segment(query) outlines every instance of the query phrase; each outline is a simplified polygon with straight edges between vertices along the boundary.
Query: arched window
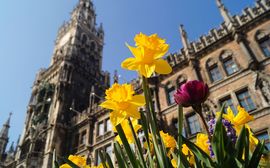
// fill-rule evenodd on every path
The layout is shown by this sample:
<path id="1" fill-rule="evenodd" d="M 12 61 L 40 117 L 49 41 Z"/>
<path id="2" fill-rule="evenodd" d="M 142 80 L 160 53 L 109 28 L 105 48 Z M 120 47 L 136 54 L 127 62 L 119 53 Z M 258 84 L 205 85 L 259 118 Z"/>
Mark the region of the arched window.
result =
<path id="1" fill-rule="evenodd" d="M 233 53 L 230 51 L 223 51 L 220 56 L 220 59 L 226 72 L 226 73 L 228 76 L 233 74 L 239 70 L 239 69 L 233 57 Z"/>
<path id="2" fill-rule="evenodd" d="M 263 53 L 266 57 L 270 57 L 270 37 L 269 33 L 264 32 L 266 31 L 261 31 L 261 30 L 257 32 L 256 35 L 256 39 Z"/>
<path id="3" fill-rule="evenodd" d="M 208 71 L 211 81 L 214 82 L 219 81 L 223 79 L 223 76 L 218 66 L 218 64 L 216 60 L 210 58 L 206 63 L 206 68 Z"/>

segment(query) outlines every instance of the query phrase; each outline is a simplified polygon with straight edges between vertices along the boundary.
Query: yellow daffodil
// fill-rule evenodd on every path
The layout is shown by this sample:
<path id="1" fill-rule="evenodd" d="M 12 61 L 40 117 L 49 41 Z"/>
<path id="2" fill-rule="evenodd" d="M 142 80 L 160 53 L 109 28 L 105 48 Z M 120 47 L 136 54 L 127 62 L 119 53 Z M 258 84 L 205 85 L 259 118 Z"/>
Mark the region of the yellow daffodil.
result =
<path id="1" fill-rule="evenodd" d="M 192 166 L 195 162 L 195 160 L 194 155 L 186 145 L 187 144 L 183 144 L 182 147 L 182 151 L 185 156 L 187 156 L 187 159 Z M 177 162 L 177 158 L 173 158 L 171 161 L 172 166 L 175 168 L 179 167 L 176 165 L 178 164 Z"/>
<path id="2" fill-rule="evenodd" d="M 198 133 L 196 138 L 196 142 L 195 144 L 205 152 L 209 155 L 210 155 L 208 140 L 208 136 L 207 135 L 202 133 Z"/>
<path id="3" fill-rule="evenodd" d="M 141 75 L 148 78 L 154 73 L 152 72 L 156 72 L 160 74 L 167 74 L 171 73 L 172 69 L 168 63 L 168 62 L 162 59 L 163 56 L 168 52 L 169 46 L 169 45 L 165 43 L 165 40 L 160 38 L 157 34 L 153 34 L 149 36 L 146 35 L 142 33 L 139 34 L 134 37 L 135 44 L 136 42 L 136 47 L 134 47 L 127 45 L 127 46 L 131 52 L 134 56 L 134 58 L 128 58 L 122 62 L 121 66 L 125 69 L 132 70 L 136 70 Z"/>
<path id="4" fill-rule="evenodd" d="M 132 131 L 130 127 L 127 119 L 125 120 L 122 122 L 121 121 L 121 125 L 123 129 L 125 135 L 129 143 L 129 144 L 134 143 L 134 137 L 133 139 Z M 132 122 L 133 127 L 135 132 L 137 133 L 138 131 L 141 127 L 142 126 L 138 124 L 138 120 L 133 119 Z M 119 144 L 122 144 L 122 142 L 119 135 L 117 135 L 115 139 L 115 140 L 119 142 Z M 115 128 L 114 131 L 116 132 Z"/>
<path id="5" fill-rule="evenodd" d="M 167 133 L 162 132 L 164 131 L 160 131 L 160 135 L 163 142 L 166 148 L 170 149 L 169 150 L 167 154 L 169 157 L 171 153 L 172 152 L 173 152 L 176 147 L 176 141 L 173 136 L 171 136 Z"/>
<path id="6" fill-rule="evenodd" d="M 160 135 L 163 141 L 166 148 L 172 149 L 176 148 L 176 141 L 173 136 L 172 136 L 167 133 L 162 132 L 164 131 L 160 131 Z"/>
<path id="7" fill-rule="evenodd" d="M 134 92 L 135 93 L 131 84 L 124 84 L 122 85 L 115 83 L 112 87 L 107 90 L 106 91 L 106 101 L 99 105 L 104 108 L 111 109 L 112 111 L 110 114 L 110 120 L 113 126 L 115 126 L 119 124 L 125 119 L 129 117 L 131 117 L 135 119 L 140 119 L 140 114 L 138 110 L 139 107 L 145 105 L 145 101 L 144 96 L 140 95 L 134 95 Z"/>
<path id="8" fill-rule="evenodd" d="M 194 164 L 195 162 L 195 160 L 194 155 L 191 151 L 186 145 L 187 144 L 183 144 L 182 147 L 182 151 L 185 156 L 187 156 L 187 158 L 190 164 Z"/>
<path id="9" fill-rule="evenodd" d="M 69 155 L 68 159 L 81 168 L 90 168 L 90 166 L 86 165 L 86 157 L 79 156 L 75 155 Z M 67 164 L 64 164 L 59 167 L 61 168 L 73 168 Z"/>
<path id="10" fill-rule="evenodd" d="M 237 108 L 238 112 L 236 116 L 234 114 L 230 107 L 227 108 L 227 114 L 223 114 L 223 118 L 231 122 L 233 125 L 237 133 L 239 134 L 243 126 L 244 125 L 250 121 L 254 120 L 253 116 L 249 115 L 249 113 L 245 111 L 245 109 L 239 106 Z M 218 111 L 217 115 L 219 116 L 220 114 Z"/>
<path id="11" fill-rule="evenodd" d="M 172 166 L 175 168 L 177 168 L 177 160 L 176 159 L 172 159 L 171 162 Z"/>
<path id="12" fill-rule="evenodd" d="M 223 114 L 223 118 L 231 122 L 233 126 L 236 131 L 237 135 L 239 135 L 243 126 L 244 126 L 248 129 L 249 133 L 249 138 L 250 148 L 254 150 L 259 141 L 254 135 L 250 127 L 246 124 L 249 122 L 255 119 L 254 118 L 254 117 L 250 115 L 249 114 L 245 109 L 239 106 L 237 108 L 238 112 L 236 116 L 234 114 L 230 107 L 227 108 L 227 114 Z M 220 115 L 220 113 L 216 113 L 219 115 Z"/>
<path id="13" fill-rule="evenodd" d="M 171 137 L 168 133 L 164 133 L 163 131 L 160 131 L 160 135 L 163 142 L 166 148 L 169 149 L 168 154 L 167 152 L 168 156 L 169 156 L 173 151 L 176 147 L 176 141 L 172 135 Z M 152 136 L 154 135 L 150 134 L 149 133 L 150 148 L 150 152 L 152 153 L 155 151 L 153 151 L 154 149 Z M 144 142 L 144 145 L 143 145 L 145 149 L 148 149 L 148 145 L 147 142 Z"/>

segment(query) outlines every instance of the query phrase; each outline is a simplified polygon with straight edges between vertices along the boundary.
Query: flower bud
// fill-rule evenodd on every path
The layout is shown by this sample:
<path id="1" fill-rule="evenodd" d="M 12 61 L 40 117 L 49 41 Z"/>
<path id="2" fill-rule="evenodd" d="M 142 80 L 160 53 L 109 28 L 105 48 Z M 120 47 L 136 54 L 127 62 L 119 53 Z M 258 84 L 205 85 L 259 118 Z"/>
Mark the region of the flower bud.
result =
<path id="1" fill-rule="evenodd" d="M 208 85 L 203 83 L 203 82 L 196 80 L 192 80 L 194 81 L 189 81 L 184 84 L 181 85 L 181 86 L 174 95 L 175 102 L 178 104 L 182 105 L 183 107 L 187 107 L 197 105 L 199 105 L 204 102 L 207 98 L 209 94 L 209 90 Z"/>

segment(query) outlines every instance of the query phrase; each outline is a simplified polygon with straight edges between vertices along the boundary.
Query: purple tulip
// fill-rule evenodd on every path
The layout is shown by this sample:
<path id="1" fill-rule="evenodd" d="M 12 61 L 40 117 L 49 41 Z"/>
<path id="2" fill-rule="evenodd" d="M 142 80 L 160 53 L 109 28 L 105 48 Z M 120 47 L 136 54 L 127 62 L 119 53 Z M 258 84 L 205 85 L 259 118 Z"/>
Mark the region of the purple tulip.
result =
<path id="1" fill-rule="evenodd" d="M 207 98 L 209 94 L 209 90 L 208 85 L 203 83 L 203 82 L 196 80 L 192 80 L 194 81 L 189 81 L 184 84 L 181 85 L 181 86 L 174 95 L 175 102 L 178 104 L 182 105 L 183 107 L 187 107 L 197 105 L 199 105 L 204 102 Z"/>

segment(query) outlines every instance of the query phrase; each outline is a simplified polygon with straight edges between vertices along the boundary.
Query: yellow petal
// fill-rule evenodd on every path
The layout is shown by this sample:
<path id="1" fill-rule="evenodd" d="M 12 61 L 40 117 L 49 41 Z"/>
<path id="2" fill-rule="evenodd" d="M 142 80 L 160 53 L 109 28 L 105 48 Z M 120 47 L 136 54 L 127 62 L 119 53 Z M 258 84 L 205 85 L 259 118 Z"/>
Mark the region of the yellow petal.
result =
<path id="1" fill-rule="evenodd" d="M 73 168 L 67 164 L 64 164 L 59 167 L 61 168 Z"/>
<path id="2" fill-rule="evenodd" d="M 155 65 L 151 65 L 143 64 L 139 66 L 139 71 L 138 71 L 140 75 L 142 75 L 147 78 L 151 77 L 151 76 L 153 73 L 155 69 Z"/>
<path id="3" fill-rule="evenodd" d="M 160 74 L 168 74 L 172 72 L 172 69 L 168 62 L 162 59 L 158 59 L 160 60 L 157 60 L 154 62 L 155 66 L 155 71 Z"/>
<path id="4" fill-rule="evenodd" d="M 155 54 L 154 58 L 157 59 L 161 58 L 162 57 L 168 52 L 169 46 L 168 44 L 163 44 L 162 46 L 162 50 L 159 52 Z"/>
<path id="5" fill-rule="evenodd" d="M 117 109 L 117 104 L 115 102 L 108 100 L 105 101 L 98 106 L 100 106 L 104 108 L 111 109 L 113 110 Z"/>
<path id="6" fill-rule="evenodd" d="M 114 111 L 110 113 L 110 120 L 112 124 L 114 127 L 121 123 L 126 117 L 127 116 L 126 113 L 117 111 Z"/>
<path id="7" fill-rule="evenodd" d="M 140 119 L 140 114 L 138 110 L 138 106 L 131 104 L 130 104 L 126 111 L 128 117 L 131 117 L 135 119 Z"/>
<path id="8" fill-rule="evenodd" d="M 142 58 L 142 53 L 140 48 L 139 47 L 135 47 L 137 48 L 131 46 L 126 43 L 126 45 L 129 49 L 135 58 L 140 59 Z"/>
<path id="9" fill-rule="evenodd" d="M 177 163 L 176 159 L 172 159 L 171 162 L 172 166 L 175 168 L 177 168 Z"/>
<path id="10" fill-rule="evenodd" d="M 130 102 L 135 105 L 140 106 L 144 106 L 145 104 L 145 97 L 142 95 L 137 95 L 133 96 L 131 101 Z"/>
<path id="11" fill-rule="evenodd" d="M 237 125 L 242 125 L 248 123 L 248 122 L 253 120 L 254 119 L 253 116 L 249 115 L 249 113 L 245 111 L 245 109 L 240 107 L 239 105 L 238 109 L 238 113 L 234 119 L 234 124 Z"/>
<path id="12" fill-rule="evenodd" d="M 132 70 L 137 70 L 138 69 L 138 65 L 135 58 L 128 58 L 126 59 L 121 63 L 121 67 L 125 69 Z"/>

